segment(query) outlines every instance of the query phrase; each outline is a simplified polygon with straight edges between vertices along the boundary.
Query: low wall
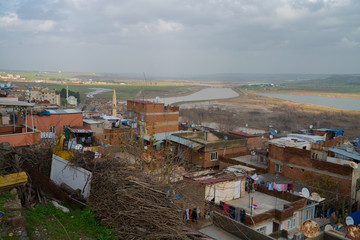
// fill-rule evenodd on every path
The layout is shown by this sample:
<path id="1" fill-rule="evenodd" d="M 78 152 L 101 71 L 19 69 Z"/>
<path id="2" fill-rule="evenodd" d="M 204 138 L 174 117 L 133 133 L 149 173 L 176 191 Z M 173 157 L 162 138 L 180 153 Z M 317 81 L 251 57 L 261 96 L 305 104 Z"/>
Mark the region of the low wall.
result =
<path id="1" fill-rule="evenodd" d="M 220 214 L 216 212 L 213 212 L 213 224 L 218 227 L 240 238 L 241 239 L 262 240 L 274 240 L 274 238 L 262 234 L 249 227 L 230 218 Z"/>

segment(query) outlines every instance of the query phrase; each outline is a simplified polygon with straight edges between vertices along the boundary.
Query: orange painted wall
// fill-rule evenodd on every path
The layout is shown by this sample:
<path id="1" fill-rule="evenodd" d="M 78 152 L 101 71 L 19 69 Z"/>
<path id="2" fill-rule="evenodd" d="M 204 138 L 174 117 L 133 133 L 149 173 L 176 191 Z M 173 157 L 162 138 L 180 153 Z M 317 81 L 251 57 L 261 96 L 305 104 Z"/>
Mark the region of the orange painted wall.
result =
<path id="1" fill-rule="evenodd" d="M 63 133 L 63 126 L 75 126 L 82 127 L 83 125 L 83 121 L 82 114 L 80 113 L 74 113 L 70 114 L 53 114 L 49 116 L 41 116 L 35 115 L 33 116 L 34 126 L 36 126 L 38 131 L 45 132 L 49 132 L 50 130 L 50 126 L 55 126 L 56 128 L 56 135 L 59 135 L 58 136 Z M 27 124 L 32 127 L 32 120 L 30 116 L 30 114 L 27 119 Z M 19 117 L 19 123 L 24 122 L 24 118 L 23 117 Z"/>
<path id="2" fill-rule="evenodd" d="M 9 142 L 10 145 L 14 147 L 21 146 L 29 146 L 31 145 L 40 143 L 41 139 L 41 134 L 40 132 L 36 132 L 34 133 L 25 133 L 6 135 L 0 135 L 0 142 Z"/>

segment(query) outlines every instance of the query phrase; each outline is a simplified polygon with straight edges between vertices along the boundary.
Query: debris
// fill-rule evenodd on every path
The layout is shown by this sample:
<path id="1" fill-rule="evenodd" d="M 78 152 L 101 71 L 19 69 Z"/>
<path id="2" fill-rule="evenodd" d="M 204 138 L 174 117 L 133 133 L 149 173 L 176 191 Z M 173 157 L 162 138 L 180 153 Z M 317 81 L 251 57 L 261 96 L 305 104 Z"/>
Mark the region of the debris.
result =
<path id="1" fill-rule="evenodd" d="M 109 159 L 97 160 L 92 171 L 93 175 L 89 200 L 90 205 L 92 205 L 97 217 L 104 223 L 112 227 L 119 238 L 124 239 L 186 239 L 186 234 L 183 230 L 184 225 L 181 212 L 179 213 L 177 208 L 171 199 L 165 196 L 169 186 L 156 182 L 152 176 L 136 169 L 130 168 L 128 164 L 122 160 Z"/>
<path id="2" fill-rule="evenodd" d="M 53 205 L 57 208 L 61 210 L 66 213 L 70 212 L 69 209 L 61 205 L 55 201 L 52 201 Z"/>
<path id="3" fill-rule="evenodd" d="M 9 174 L 2 176 L 0 176 L 0 192 L 3 192 L 8 190 L 14 187 L 24 185 L 27 183 L 28 179 L 28 178 L 25 172 L 20 172 L 18 173 Z"/>

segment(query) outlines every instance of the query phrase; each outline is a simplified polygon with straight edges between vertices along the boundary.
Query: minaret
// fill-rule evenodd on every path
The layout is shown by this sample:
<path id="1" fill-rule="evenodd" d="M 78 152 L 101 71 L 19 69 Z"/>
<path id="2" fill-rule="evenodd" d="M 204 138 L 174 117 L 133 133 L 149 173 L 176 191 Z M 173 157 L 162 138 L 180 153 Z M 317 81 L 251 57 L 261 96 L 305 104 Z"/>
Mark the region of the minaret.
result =
<path id="1" fill-rule="evenodd" d="M 67 84 L 66 95 L 66 107 L 68 104 L 68 86 Z"/>
<path id="2" fill-rule="evenodd" d="M 113 98 L 112 111 L 112 116 L 115 117 L 116 117 L 117 113 L 116 108 L 116 93 L 114 88 L 113 94 Z"/>

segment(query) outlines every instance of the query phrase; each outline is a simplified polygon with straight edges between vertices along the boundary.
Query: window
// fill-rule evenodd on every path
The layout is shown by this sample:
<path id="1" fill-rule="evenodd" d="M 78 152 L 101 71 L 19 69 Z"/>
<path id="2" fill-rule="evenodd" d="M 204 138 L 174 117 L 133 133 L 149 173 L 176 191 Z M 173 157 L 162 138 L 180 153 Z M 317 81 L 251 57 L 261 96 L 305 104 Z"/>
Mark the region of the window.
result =
<path id="1" fill-rule="evenodd" d="M 211 155 L 211 161 L 217 161 L 218 159 L 218 153 L 216 152 L 212 152 Z"/>
<path id="2" fill-rule="evenodd" d="M 37 126 L 34 126 L 34 129 L 37 129 Z"/>
<path id="3" fill-rule="evenodd" d="M 262 234 L 266 235 L 266 226 L 256 229 L 256 231 Z"/>
<path id="4" fill-rule="evenodd" d="M 50 132 L 55 133 L 56 133 L 56 126 L 50 126 Z"/>
<path id="5" fill-rule="evenodd" d="M 305 211 L 304 217 L 304 221 L 309 220 L 311 220 L 313 217 L 313 209 L 309 209 Z"/>
<path id="6" fill-rule="evenodd" d="M 275 171 L 278 172 L 282 172 L 282 165 L 278 164 L 275 164 Z"/>
<path id="7" fill-rule="evenodd" d="M 107 135 L 104 135 L 104 140 L 107 140 Z"/>
<path id="8" fill-rule="evenodd" d="M 142 114 L 141 117 L 141 121 L 144 122 L 145 122 L 145 115 Z"/>
<path id="9" fill-rule="evenodd" d="M 302 146 L 304 147 L 302 148 L 306 150 L 306 146 Z"/>
<path id="10" fill-rule="evenodd" d="M 302 173 L 304 173 L 304 169 L 301 169 Z"/>
<path id="11" fill-rule="evenodd" d="M 288 230 L 290 230 L 296 228 L 296 223 L 297 213 L 294 213 L 293 218 L 289 220 L 288 221 Z"/>

